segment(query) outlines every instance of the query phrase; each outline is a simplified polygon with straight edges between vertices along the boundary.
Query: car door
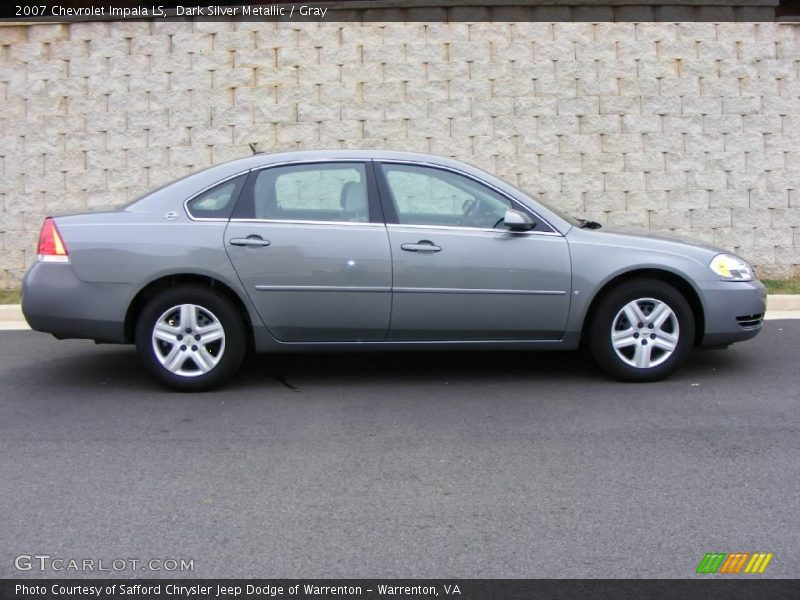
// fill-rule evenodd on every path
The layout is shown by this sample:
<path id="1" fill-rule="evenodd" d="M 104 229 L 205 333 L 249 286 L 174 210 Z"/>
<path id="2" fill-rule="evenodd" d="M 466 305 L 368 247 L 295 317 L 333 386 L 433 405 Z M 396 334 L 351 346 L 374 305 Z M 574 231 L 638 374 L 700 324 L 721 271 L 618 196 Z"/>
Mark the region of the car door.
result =
<path id="1" fill-rule="evenodd" d="M 329 161 L 280 165 L 253 171 L 248 178 L 225 233 L 226 250 L 246 290 L 266 326 L 277 340 L 292 342 L 384 340 L 388 329 L 391 303 L 391 260 L 387 233 L 379 205 L 371 165 L 357 161 Z"/>
<path id="2" fill-rule="evenodd" d="M 562 338 L 568 314 L 571 279 L 569 251 L 565 238 L 525 207 L 493 188 L 465 174 L 439 166 L 386 162 L 378 163 L 377 173 L 393 258 L 393 303 L 389 340 L 555 340 Z M 509 230 L 501 224 L 508 208 L 526 211 L 537 224 L 532 231 L 518 232 Z"/>

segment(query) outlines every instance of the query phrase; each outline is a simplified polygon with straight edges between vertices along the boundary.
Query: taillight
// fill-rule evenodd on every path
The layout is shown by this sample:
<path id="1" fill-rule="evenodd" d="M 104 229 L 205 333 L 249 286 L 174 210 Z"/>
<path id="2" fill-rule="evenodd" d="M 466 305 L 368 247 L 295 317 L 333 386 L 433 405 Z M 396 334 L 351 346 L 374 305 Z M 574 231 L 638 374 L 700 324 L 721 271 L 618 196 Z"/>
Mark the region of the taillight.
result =
<path id="1" fill-rule="evenodd" d="M 38 247 L 38 260 L 45 262 L 69 262 L 69 258 L 67 249 L 53 219 L 48 216 L 44 222 L 41 230 Z"/>

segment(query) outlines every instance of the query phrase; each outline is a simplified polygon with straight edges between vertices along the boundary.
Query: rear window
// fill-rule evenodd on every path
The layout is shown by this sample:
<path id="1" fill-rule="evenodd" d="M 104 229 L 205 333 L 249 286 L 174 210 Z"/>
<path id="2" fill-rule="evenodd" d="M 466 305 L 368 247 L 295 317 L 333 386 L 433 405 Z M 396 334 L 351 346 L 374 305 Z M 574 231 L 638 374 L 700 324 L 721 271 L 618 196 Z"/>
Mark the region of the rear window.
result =
<path id="1" fill-rule="evenodd" d="M 229 218 L 239 192 L 246 176 L 242 175 L 213 187 L 192 198 L 187 204 L 187 210 L 193 218 Z"/>

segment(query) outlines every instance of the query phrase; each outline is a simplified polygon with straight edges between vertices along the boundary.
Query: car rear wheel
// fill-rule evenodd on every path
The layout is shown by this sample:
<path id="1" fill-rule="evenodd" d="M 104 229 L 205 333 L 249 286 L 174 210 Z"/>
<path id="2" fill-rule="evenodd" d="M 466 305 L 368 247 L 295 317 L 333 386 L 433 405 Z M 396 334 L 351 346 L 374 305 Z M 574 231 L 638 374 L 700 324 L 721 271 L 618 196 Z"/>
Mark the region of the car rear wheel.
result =
<path id="1" fill-rule="evenodd" d="M 237 371 L 245 355 L 247 337 L 244 323 L 236 308 L 226 297 L 212 289 L 200 286 L 184 285 L 167 289 L 151 299 L 140 313 L 136 329 L 136 344 L 139 357 L 148 372 L 160 383 L 180 391 L 206 391 L 218 386 L 226 381 Z"/>
<path id="2" fill-rule="evenodd" d="M 590 325 L 589 338 L 591 352 L 597 364 L 612 377 L 624 381 L 654 381 L 668 376 L 684 361 L 692 350 L 694 337 L 694 320 L 691 308 L 681 293 L 673 287 L 659 280 L 642 279 L 628 282 L 612 290 L 600 302 Z"/>

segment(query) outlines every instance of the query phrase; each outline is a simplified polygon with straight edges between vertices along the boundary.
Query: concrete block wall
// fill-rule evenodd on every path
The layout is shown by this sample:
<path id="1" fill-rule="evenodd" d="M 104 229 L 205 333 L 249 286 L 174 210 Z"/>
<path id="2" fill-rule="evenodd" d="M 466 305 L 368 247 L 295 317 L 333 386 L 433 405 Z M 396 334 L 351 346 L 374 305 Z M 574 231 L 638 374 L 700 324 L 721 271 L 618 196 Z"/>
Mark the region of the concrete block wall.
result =
<path id="1" fill-rule="evenodd" d="M 385 148 L 428 152 L 456 157 L 488 170 L 564 210 L 612 226 L 638 227 L 689 235 L 741 253 L 765 276 L 789 276 L 800 271 L 800 27 L 773 23 L 300 23 L 129 21 L 0 26 L 0 287 L 15 287 L 34 258 L 40 220 L 48 214 L 120 204 L 170 180 L 212 164 L 249 154 L 250 142 L 267 151 L 322 148 Z"/>

